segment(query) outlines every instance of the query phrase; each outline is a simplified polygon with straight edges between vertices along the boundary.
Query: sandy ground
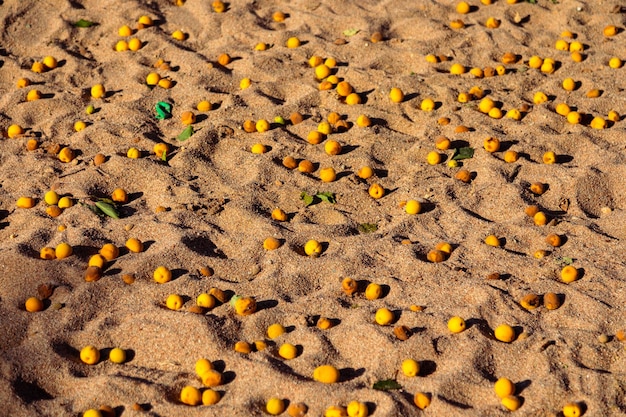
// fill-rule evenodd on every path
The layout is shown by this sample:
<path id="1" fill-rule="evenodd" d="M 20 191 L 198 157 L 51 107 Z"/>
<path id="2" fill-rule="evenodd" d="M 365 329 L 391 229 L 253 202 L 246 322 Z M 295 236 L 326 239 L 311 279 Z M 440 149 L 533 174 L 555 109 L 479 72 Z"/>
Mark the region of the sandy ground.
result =
<path id="1" fill-rule="evenodd" d="M 261 415 L 270 396 L 307 404 L 312 417 L 356 399 L 367 404 L 370 415 L 507 416 L 492 386 L 502 376 L 514 381 L 523 416 L 559 416 L 564 405 L 575 401 L 589 417 L 626 414 L 626 350 L 616 334 L 625 327 L 626 149 L 624 121 L 609 122 L 605 130 L 591 129 L 589 120 L 613 110 L 626 115 L 624 70 L 607 66 L 610 57 L 626 58 L 623 8 L 617 2 L 546 1 L 484 4 L 471 0 L 472 12 L 461 16 L 451 1 L 231 1 L 224 13 L 214 13 L 209 0 L 189 0 L 179 7 L 167 1 L 0 1 L 0 131 L 0 298 L 0 400 L 10 416 L 81 415 L 85 410 L 109 404 L 118 416 Z M 193 368 L 197 359 L 207 357 L 224 376 L 218 404 L 193 408 L 179 402 L 179 392 L 185 384 L 204 389 Z M 337 60 L 333 73 L 353 86 L 363 104 L 348 105 L 332 90 L 321 91 L 308 60 L 313 55 Z M 259 309 L 250 316 L 238 316 L 228 302 L 198 313 L 193 311 L 196 297 L 212 288 L 256 299 Z M 340 155 L 326 155 L 323 144 L 311 145 L 305 139 L 333 111 L 342 116 L 350 128 L 328 136 L 344 146 Z M 457 95 L 479 85 L 504 111 L 526 108 L 520 120 L 491 118 L 477 110 L 478 100 L 459 104 Z M 89 258 L 108 242 L 121 248 L 119 258 L 107 263 L 100 281 L 84 281 Z M 116 187 L 128 191 L 129 202 L 120 206 L 120 220 L 94 214 L 87 203 L 110 196 Z M 156 23 L 132 34 L 143 42 L 140 51 L 115 52 L 120 26 L 135 28 L 140 15 L 150 16 Z M 450 75 L 451 64 L 494 69 L 507 51 L 518 56 L 502 76 Z M 245 133 L 243 121 L 289 117 L 294 111 L 306 116 L 301 124 L 272 125 L 268 132 Z M 527 294 L 557 293 L 561 308 L 525 310 L 518 302 Z M 584 45 L 583 62 L 575 62 L 554 44 L 567 29 Z M 45 192 L 53 189 L 76 203 L 54 218 L 46 214 Z M 312 380 L 313 369 L 325 363 L 340 369 L 340 382 L 328 385 Z M 68 242 L 75 252 L 66 259 L 40 260 L 40 249 Z M 453 142 L 439 165 L 428 165 L 426 157 L 442 134 Z M 527 67 L 530 56 L 553 57 L 558 67 L 552 75 Z M 443 263 L 428 262 L 426 254 L 440 242 L 449 242 L 454 249 Z M 286 156 L 313 161 L 316 170 L 309 175 L 282 166 Z M 195 134 L 185 141 L 175 139 L 185 128 L 180 119 L 184 110 L 196 113 Z M 583 114 L 583 124 L 571 124 L 554 110 L 562 101 Z M 79 351 L 87 344 L 101 349 L 101 360 L 93 366 L 80 362 Z M 494 329 L 503 322 L 514 327 L 517 338 L 510 344 L 494 339 Z M 152 70 L 173 81 L 173 88 L 147 88 L 145 78 Z M 447 166 L 457 147 L 474 147 L 474 156 L 455 168 Z M 234 351 L 235 342 L 265 340 L 269 348 L 245 354 Z M 299 195 L 332 192 L 337 203 L 321 202 L 306 207 Z M 59 60 L 58 68 L 33 74 L 31 65 L 49 55 Z M 524 210 L 535 204 L 548 215 L 548 225 L 536 226 Z M 382 327 L 373 321 L 376 310 L 385 307 L 394 312 L 394 324 Z M 399 368 L 406 358 L 417 359 L 421 369 L 417 377 L 406 377 Z M 55 144 L 73 149 L 76 159 L 63 164 L 50 149 Z M 560 269 L 571 262 L 581 277 L 568 285 L 560 280 Z M 158 285 L 151 276 L 161 264 L 173 272 L 173 281 Z M 361 290 L 371 281 L 383 287 L 382 298 L 368 301 Z M 325 248 L 318 258 L 306 257 L 302 246 L 313 238 Z M 341 282 L 347 276 L 359 281 L 360 291 L 351 297 L 341 292 Z M 276 354 L 283 342 L 298 346 L 298 357 L 285 361 Z M 106 358 L 113 346 L 127 350 L 127 362 L 115 365 Z M 43 312 L 26 312 L 26 298 L 45 295 Z M 445 324 L 453 316 L 465 318 L 466 331 L 453 335 Z M 172 118 L 156 120 L 155 104 L 160 101 L 172 104 Z M 272 322 L 284 324 L 288 333 L 269 341 L 265 331 Z M 169 293 L 183 296 L 184 306 L 176 312 L 163 306 Z M 431 395 L 431 405 L 421 412 L 412 401 L 418 391 Z M 396 379 L 401 388 L 387 391 L 372 389 L 378 380 Z M 129 237 L 142 240 L 145 251 L 133 254 L 123 247 Z M 327 166 L 336 169 L 337 181 L 321 183 L 318 173 Z M 501 140 L 500 150 L 492 154 L 482 148 L 487 136 Z M 420 200 L 422 213 L 407 215 L 401 202 Z M 386 189 L 385 197 L 373 200 L 367 189 L 376 182 Z M 90 98 L 91 86 L 102 83 L 108 93 L 101 99 Z M 282 245 L 272 252 L 262 249 L 266 237 L 277 237 Z M 152 152 L 155 143 L 169 144 L 165 162 Z M 21 196 L 36 198 L 33 209 L 15 207 Z M 388 99 L 392 86 L 406 93 L 401 104 Z M 14 123 L 26 129 L 23 135 L 8 139 L 7 130 Z M 320 316 L 332 319 L 334 326 L 324 331 L 314 325 Z M 538 181 L 548 186 L 544 195 L 534 195 L 528 187 Z M 565 244 L 552 249 L 544 238 L 557 233 Z M 408 327 L 410 338 L 400 341 L 393 332 L 395 326 Z M 465 184 L 454 177 L 461 168 L 471 172 L 472 181 Z M 569 76 L 579 83 L 574 91 L 565 91 L 560 84 Z M 512 164 L 504 161 L 505 150 L 516 150 L 521 157 Z M 543 164 L 542 155 L 551 150 L 558 156 L 556 164 Z M 289 214 L 286 222 L 271 220 L 275 207 Z M 504 245 L 492 248 L 482 241 L 493 233 Z M 437 102 L 434 112 L 419 109 L 425 97 Z M 368 180 L 355 175 L 363 165 L 375 169 Z M 298 37 L 303 45 L 292 50 L 284 45 L 289 37 Z M 125 157 L 131 146 L 144 152 L 139 160 Z M 491 15 L 502 22 L 497 30 L 484 27 Z M 355 124 L 362 113 L 374 122 L 369 128 Z M 265 155 L 249 151 L 255 142 L 268 146 Z M 209 112 L 195 110 L 202 99 L 214 104 Z M 602 36 L 609 23 L 620 29 L 614 37 Z M 73 27 L 80 18 L 97 23 L 89 28 Z M 549 96 L 544 104 L 532 102 L 538 90 Z M 26 94 L 36 88 L 42 99 L 27 102 Z M 170 63 L 170 70 L 153 68 L 158 58 Z M 427 54 L 446 57 L 445 62 L 427 63 Z M 282 23 L 271 19 L 276 10 L 288 15 Z M 219 54 L 233 57 L 226 66 L 217 64 Z M 465 29 L 450 29 L 454 19 L 463 19 Z M 188 35 L 182 42 L 171 37 L 176 29 Z M 27 140 L 36 139 L 40 148 L 27 151 Z M 88 127 L 76 133 L 73 124 L 81 119 Z M 16 88 L 19 78 L 29 78 L 31 86 Z M 240 90 L 240 79 L 250 77 L 251 87 Z M 253 49 L 259 41 L 271 45 L 265 52 Z M 602 92 L 598 99 L 585 96 L 594 87 Z M 107 157 L 103 165 L 92 162 L 98 152 Z M 364 234 L 362 224 L 377 225 L 376 231 Z M 136 275 L 132 285 L 122 281 L 125 274 Z M 375 31 L 382 34 L 381 42 L 370 42 Z M 533 256 L 537 250 L 549 251 L 541 260 Z"/>

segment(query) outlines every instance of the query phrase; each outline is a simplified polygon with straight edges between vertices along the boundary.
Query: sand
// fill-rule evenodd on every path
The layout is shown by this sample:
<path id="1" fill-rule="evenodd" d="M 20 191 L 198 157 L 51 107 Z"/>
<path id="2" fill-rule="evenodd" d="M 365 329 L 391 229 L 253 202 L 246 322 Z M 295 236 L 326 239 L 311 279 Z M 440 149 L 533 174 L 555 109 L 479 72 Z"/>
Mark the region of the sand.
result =
<path id="1" fill-rule="evenodd" d="M 511 378 L 523 403 L 517 414 L 528 416 L 558 415 L 565 404 L 576 401 L 589 417 L 626 414 L 626 349 L 615 334 L 626 327 L 626 266 L 623 259 L 626 234 L 625 121 L 610 122 L 606 130 L 591 129 L 589 120 L 613 110 L 625 115 L 624 70 L 607 67 L 612 55 L 625 59 L 623 13 L 618 1 L 592 2 L 568 1 L 485 5 L 473 0 L 471 14 L 459 15 L 451 1 L 231 1 L 224 13 L 213 13 L 210 0 L 189 0 L 179 7 L 167 1 L 8 1 L 1 2 L 0 81 L 0 320 L 0 399 L 7 416 L 80 415 L 86 410 L 109 404 L 118 416 L 261 415 L 270 396 L 307 404 L 312 417 L 355 400 L 367 403 L 370 415 L 507 416 L 492 388 L 496 379 Z M 187 384 L 203 389 L 193 367 L 198 358 L 208 358 L 224 376 L 217 405 L 192 408 L 179 402 L 179 391 Z M 336 58 L 335 74 L 351 84 L 364 103 L 348 106 L 332 90 L 320 91 L 308 59 L 313 55 Z M 195 297 L 213 287 L 258 300 L 258 312 L 239 317 L 228 303 L 194 314 Z M 305 139 L 332 111 L 341 114 L 350 129 L 329 135 L 344 146 L 341 155 L 331 156 Z M 478 85 L 505 110 L 528 107 L 520 121 L 491 118 L 477 110 L 478 101 L 460 104 L 456 96 Z M 457 168 L 447 167 L 455 149 L 440 151 L 445 161 L 432 167 L 425 160 L 440 135 L 450 138 L 454 147 L 472 147 L 476 151 Z M 101 280 L 87 283 L 83 277 L 89 258 L 107 242 L 122 248 L 119 258 L 107 263 Z M 120 206 L 120 220 L 94 214 L 87 205 L 120 187 L 127 191 L 131 201 Z M 156 25 L 134 32 L 143 44 L 139 51 L 115 52 L 119 27 L 135 25 L 141 15 L 153 17 Z M 519 56 L 503 76 L 449 75 L 452 62 L 478 68 L 497 67 L 506 51 Z M 306 116 L 301 124 L 274 125 L 265 133 L 245 133 L 244 120 L 287 118 L 295 111 Z M 524 295 L 558 293 L 562 307 L 527 311 L 518 304 Z M 43 195 L 52 188 L 76 202 L 55 219 L 47 215 Z M 586 46 L 580 64 L 553 45 L 565 29 Z M 324 363 L 340 368 L 341 381 L 327 385 L 312 380 L 313 369 Z M 40 260 L 40 249 L 68 242 L 75 254 L 63 260 Z M 26 312 L 23 303 L 45 284 L 51 289 L 42 312 Z M 190 109 L 196 114 L 195 134 L 183 142 L 175 139 L 185 128 L 179 116 Z M 443 263 L 430 263 L 425 256 L 440 242 L 449 242 L 454 249 Z M 286 156 L 313 161 L 316 171 L 306 175 L 281 164 Z M 559 62 L 550 76 L 526 65 L 533 54 Z M 510 344 L 494 340 L 493 330 L 503 322 L 515 327 L 517 339 Z M 553 110 L 563 101 L 586 116 L 575 126 Z M 77 353 L 86 345 L 96 346 L 103 355 L 96 365 L 82 364 Z M 267 340 L 268 349 L 244 354 L 233 351 L 235 342 Z M 172 89 L 146 87 L 145 78 L 152 70 L 174 81 Z M 301 192 L 333 192 L 337 203 L 321 201 L 305 207 Z M 77 159 L 65 164 L 48 151 L 53 144 L 73 148 Z M 31 64 L 51 54 L 60 66 L 40 74 L 30 72 Z M 523 210 L 535 204 L 548 214 L 548 225 L 536 226 Z M 568 285 L 560 281 L 560 269 L 570 262 L 583 276 Z M 317 259 L 305 256 L 302 247 L 310 239 L 321 241 L 325 250 Z M 151 274 L 160 264 L 173 271 L 173 281 L 157 285 Z M 395 324 L 378 326 L 373 315 L 383 306 L 394 312 Z M 420 362 L 418 377 L 403 376 L 399 366 L 407 357 Z M 371 282 L 384 286 L 383 298 L 368 301 L 361 290 Z M 283 361 L 276 353 L 283 342 L 298 346 L 297 358 Z M 340 288 L 345 276 L 358 280 L 362 289 L 350 298 Z M 125 348 L 129 360 L 119 365 L 106 359 L 112 347 Z M 167 295 L 182 294 L 185 304 L 178 312 L 164 308 Z M 453 316 L 465 318 L 467 330 L 451 334 L 445 324 Z M 172 103 L 172 119 L 156 120 L 155 103 Z M 412 402 L 417 391 L 431 394 L 431 405 L 422 412 Z M 288 333 L 268 341 L 265 330 L 272 323 L 283 323 Z M 422 213 L 409 216 L 400 205 L 411 198 L 422 202 Z M 123 245 L 132 236 L 144 242 L 145 251 L 131 254 Z M 499 138 L 502 148 L 491 155 L 482 148 L 486 137 Z M 338 180 L 323 184 L 318 176 L 323 167 L 334 167 Z M 402 389 L 374 390 L 375 382 L 395 378 Z M 385 187 L 386 196 L 373 200 L 367 191 L 374 182 Z M 91 99 L 89 89 L 100 82 L 108 91 L 103 99 Z M 273 252 L 262 249 L 265 237 L 279 238 L 282 246 Z M 392 86 L 404 90 L 405 100 L 396 104 L 387 98 Z M 27 129 L 24 135 L 10 139 L 4 134 L 12 123 Z M 151 152 L 156 143 L 168 143 L 166 162 Z M 429 96 L 438 104 L 433 112 L 420 111 L 420 102 Z M 20 196 L 35 197 L 35 208 L 16 208 Z M 273 221 L 270 214 L 277 206 L 289 214 L 286 222 Z M 332 319 L 334 326 L 326 331 L 314 326 L 320 316 Z M 544 240 L 554 232 L 566 243 L 553 249 Z M 601 30 L 610 23 L 621 29 L 615 37 L 605 38 Z M 548 184 L 541 197 L 528 191 L 532 182 Z M 368 164 L 376 174 L 365 181 L 355 174 Z M 567 76 L 580 83 L 571 93 L 560 86 Z M 365 128 L 355 125 L 358 115 L 367 114 L 374 124 Z M 473 174 L 468 185 L 454 178 L 461 168 Z M 407 326 L 410 338 L 399 341 L 393 327 Z M 482 241 L 494 233 L 504 245 L 492 248 Z M 498 30 L 483 26 L 490 15 L 502 21 Z M 519 151 L 518 162 L 504 162 L 505 150 Z M 546 150 L 557 154 L 557 164 L 541 163 Z M 139 160 L 125 157 L 130 146 L 144 152 Z M 44 97 L 27 103 L 27 91 L 36 88 Z M 209 112 L 194 109 L 202 99 L 215 104 Z M 98 23 L 87 29 L 72 26 L 80 18 Z M 255 142 L 270 149 L 259 156 L 249 151 Z M 533 96 L 541 90 L 550 100 L 535 106 Z M 296 35 L 302 46 L 289 50 L 284 43 Z M 466 28 L 450 30 L 449 21 L 462 18 Z M 170 63 L 171 71 L 152 67 L 158 58 Z M 223 52 L 233 57 L 225 67 L 216 63 Z M 425 55 L 446 56 L 446 61 L 430 64 Z M 283 23 L 271 19 L 275 10 L 288 14 Z M 28 151 L 25 143 L 35 137 L 40 149 Z M 176 29 L 188 35 L 183 42 L 170 37 Z M 33 85 L 19 89 L 15 85 L 25 76 Z M 252 79 L 250 89 L 238 88 L 243 77 Z M 594 87 L 602 91 L 597 99 L 584 95 Z M 253 49 L 259 41 L 272 46 L 264 52 Z M 82 119 L 88 126 L 76 133 L 73 124 Z M 97 153 L 107 156 L 103 165 L 93 165 Z M 377 230 L 364 234 L 362 224 L 376 225 Z M 381 32 L 383 41 L 371 43 L 372 33 Z M 135 283 L 124 283 L 124 274 L 135 274 Z M 538 250 L 549 251 L 541 260 L 532 255 Z M 84 113 L 91 103 L 97 112 Z M 454 132 L 462 124 L 469 132 Z"/>

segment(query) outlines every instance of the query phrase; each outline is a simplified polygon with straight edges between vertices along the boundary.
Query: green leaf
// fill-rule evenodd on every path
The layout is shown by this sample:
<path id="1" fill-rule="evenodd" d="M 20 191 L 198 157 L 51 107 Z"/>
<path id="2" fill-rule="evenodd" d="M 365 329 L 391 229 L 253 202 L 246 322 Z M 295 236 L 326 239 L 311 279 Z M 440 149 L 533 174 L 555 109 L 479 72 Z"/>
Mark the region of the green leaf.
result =
<path id="1" fill-rule="evenodd" d="M 460 160 L 472 158 L 474 153 L 474 149 L 470 147 L 462 147 L 456 149 L 454 154 L 452 158 L 454 160 Z"/>
<path id="2" fill-rule="evenodd" d="M 167 161 L 167 153 L 164 149 L 163 153 L 162 151 L 161 160 L 165 162 Z"/>
<path id="3" fill-rule="evenodd" d="M 402 386 L 394 379 L 389 379 L 385 380 L 380 380 L 375 383 L 374 382 L 373 388 L 377 390 L 387 391 L 391 390 L 395 390 L 402 389 Z"/>
<path id="4" fill-rule="evenodd" d="M 573 258 L 569 257 L 559 257 L 555 259 L 558 262 L 564 265 L 570 265 L 574 262 Z"/>
<path id="5" fill-rule="evenodd" d="M 177 136 L 177 140 L 181 141 L 185 141 L 194 134 L 194 129 L 192 125 L 189 125 L 184 129 L 182 133 Z"/>
<path id="6" fill-rule="evenodd" d="M 95 204 L 98 209 L 103 213 L 108 216 L 115 219 L 119 219 L 119 214 L 116 209 L 114 205 L 108 203 L 103 201 L 97 201 Z"/>
<path id="7" fill-rule="evenodd" d="M 358 227 L 359 232 L 364 233 L 371 233 L 376 232 L 378 228 L 377 224 L 367 223 L 362 223 L 364 224 L 359 224 Z"/>
<path id="8" fill-rule="evenodd" d="M 172 107 L 172 105 L 166 102 L 160 101 L 155 105 L 155 109 L 157 114 L 155 117 L 159 120 L 163 120 L 172 117 L 171 111 Z"/>
<path id="9" fill-rule="evenodd" d="M 321 200 L 329 203 L 334 204 L 336 203 L 335 196 L 333 193 L 329 192 L 323 192 L 315 194 L 317 195 L 314 196 L 317 197 Z"/>
<path id="10" fill-rule="evenodd" d="M 87 20 L 81 19 L 74 23 L 75 28 L 76 27 L 83 28 L 87 28 L 92 26 L 96 23 Z"/>
<path id="11" fill-rule="evenodd" d="M 300 199 L 304 201 L 306 207 L 312 204 L 314 200 L 314 196 L 309 195 L 305 192 L 303 191 L 300 196 Z"/>
<path id="12" fill-rule="evenodd" d="M 343 31 L 343 35 L 349 37 L 353 36 L 360 32 L 360 29 L 352 28 L 351 28 Z"/>

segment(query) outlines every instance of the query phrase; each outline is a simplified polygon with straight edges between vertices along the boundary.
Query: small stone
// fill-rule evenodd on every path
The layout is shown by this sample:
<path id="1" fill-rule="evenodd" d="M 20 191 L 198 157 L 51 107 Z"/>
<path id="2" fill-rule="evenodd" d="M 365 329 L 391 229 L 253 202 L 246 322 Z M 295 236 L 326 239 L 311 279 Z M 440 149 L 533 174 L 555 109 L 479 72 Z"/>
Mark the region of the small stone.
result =
<path id="1" fill-rule="evenodd" d="M 598 336 L 598 341 L 603 344 L 609 342 L 610 339 L 608 335 L 604 334 L 602 334 Z"/>

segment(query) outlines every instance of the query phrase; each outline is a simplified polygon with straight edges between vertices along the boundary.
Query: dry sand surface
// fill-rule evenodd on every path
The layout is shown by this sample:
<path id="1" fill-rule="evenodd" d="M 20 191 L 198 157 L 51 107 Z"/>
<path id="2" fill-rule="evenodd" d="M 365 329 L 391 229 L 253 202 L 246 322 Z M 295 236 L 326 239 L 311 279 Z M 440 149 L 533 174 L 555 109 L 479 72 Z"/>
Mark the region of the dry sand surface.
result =
<path id="1" fill-rule="evenodd" d="M 619 330 L 626 328 L 626 186 L 625 121 L 609 121 L 609 110 L 626 115 L 626 69 L 608 67 L 610 57 L 626 58 L 623 6 L 617 1 L 547 1 L 485 4 L 472 0 L 470 14 L 459 14 L 453 1 L 232 0 L 223 13 L 214 13 L 210 0 L 189 0 L 178 6 L 169 1 L 0 0 L 0 297 L 0 416 L 80 416 L 86 410 L 108 404 L 118 416 L 263 416 L 270 397 L 308 404 L 310 416 L 322 416 L 327 408 L 360 400 L 373 416 L 507 416 L 493 383 L 504 376 L 515 383 L 520 406 L 517 416 L 557 416 L 567 403 L 578 403 L 585 416 L 626 415 L 626 351 Z M 194 408 L 180 403 L 180 391 L 185 384 L 204 389 L 193 368 L 199 358 L 208 358 L 223 375 L 218 404 Z M 333 89 L 322 90 L 308 61 L 313 55 L 337 60 L 332 73 L 351 84 L 363 103 L 350 106 Z M 228 302 L 197 312 L 196 297 L 214 287 L 258 301 L 255 314 L 239 316 Z M 521 108 L 521 120 L 491 118 L 478 110 L 479 99 L 460 104 L 456 97 L 477 85 L 504 111 Z M 101 280 L 85 282 L 88 260 L 107 242 L 120 247 L 120 257 L 106 263 Z M 126 190 L 130 201 L 119 206 L 120 219 L 95 214 L 88 206 L 119 188 Z M 315 146 L 305 139 L 333 111 L 348 124 Z M 52 189 L 75 202 L 57 217 L 47 215 L 44 194 Z M 507 74 L 488 77 L 449 74 L 453 63 L 484 69 L 504 65 Z M 140 51 L 117 52 L 118 29 L 127 24 L 142 43 Z M 339 382 L 327 385 L 312 379 L 314 368 L 327 363 L 341 370 Z M 65 259 L 41 260 L 40 250 L 63 242 L 73 246 L 73 255 Z M 558 39 L 583 43 L 582 63 L 554 47 Z M 426 163 L 439 135 L 452 141 L 439 165 Z M 286 156 L 313 161 L 315 171 L 308 174 L 282 166 Z M 89 344 L 101 349 L 101 360 L 93 366 L 80 362 L 79 351 Z M 557 61 L 552 75 L 528 67 L 532 55 Z M 442 241 L 453 247 L 442 263 L 429 262 L 426 254 Z M 184 129 L 181 113 L 195 112 L 194 134 L 185 141 L 175 139 Z M 494 339 L 494 328 L 504 323 L 514 326 L 515 338 L 510 344 Z M 583 115 L 581 124 L 572 124 L 554 110 L 562 102 Z M 301 192 L 332 192 L 337 202 L 317 201 L 306 207 Z M 272 122 L 269 132 L 245 133 L 243 122 L 264 119 Z M 147 87 L 146 76 L 154 71 L 174 82 L 172 88 Z M 48 55 L 57 58 L 59 67 L 35 74 L 30 66 Z M 235 342 L 266 340 L 267 349 L 236 353 Z M 373 321 L 376 310 L 385 307 L 394 313 L 394 323 L 384 327 Z M 537 226 L 524 210 L 533 204 L 547 214 L 547 225 Z M 473 157 L 449 167 L 455 148 L 474 147 Z M 283 342 L 298 346 L 298 357 L 286 361 L 276 354 Z M 304 255 L 303 245 L 312 238 L 322 243 L 323 251 L 317 258 Z M 173 272 L 172 282 L 157 284 L 152 272 L 162 264 Z M 417 360 L 421 369 L 415 378 L 399 370 L 407 357 Z M 383 297 L 368 301 L 363 291 L 368 282 L 382 285 Z M 172 118 L 157 120 L 154 106 L 161 101 L 172 104 Z M 54 144 L 74 150 L 75 160 L 64 164 L 54 153 Z M 45 298 L 43 312 L 27 312 L 24 301 L 33 296 Z M 467 329 L 454 335 L 446 325 L 453 315 L 466 319 Z M 185 305 L 177 312 L 164 307 L 168 294 L 181 294 Z M 559 274 L 567 263 L 577 268 L 579 279 L 565 284 Z M 109 362 L 108 351 L 117 346 L 128 352 L 125 364 Z M 359 292 L 348 297 L 340 286 L 346 276 L 359 282 Z M 288 332 L 270 341 L 265 331 L 272 322 L 284 325 Z M 133 254 L 123 246 L 129 237 L 142 240 L 145 251 Z M 429 395 L 432 403 L 422 412 L 412 400 L 418 391 Z M 522 307 L 519 300 L 534 292 L 541 304 L 531 311 Z M 556 293 L 562 305 L 551 311 L 541 301 L 544 294 Z M 324 145 L 330 139 L 344 145 L 340 155 L 326 155 Z M 491 154 L 482 147 L 486 137 L 499 138 L 501 149 Z M 376 381 L 396 379 L 400 389 L 374 390 Z M 386 189 L 381 199 L 371 198 L 367 189 L 376 182 Z M 419 200 L 421 213 L 406 214 L 403 201 Z M 101 99 L 91 98 L 90 88 L 100 82 L 108 93 Z M 282 246 L 272 252 L 262 247 L 266 237 L 278 238 Z M 337 180 L 321 182 L 320 170 L 333 166 Z M 152 152 L 157 142 L 169 145 L 165 161 Z M 33 209 L 15 207 L 21 196 L 35 198 Z M 136 30 L 139 16 L 151 16 L 155 25 Z M 400 104 L 388 98 L 393 86 L 406 93 Z M 558 234 L 564 243 L 556 248 L 545 243 L 548 234 Z M 323 331 L 315 325 L 319 317 L 329 317 L 334 326 Z M 365 180 L 356 174 L 363 165 L 372 167 L 375 175 Z M 596 115 L 609 122 L 603 131 L 589 126 Z M 531 193 L 530 184 L 538 182 L 548 186 L 543 196 Z M 569 76 L 577 82 L 575 91 L 566 91 L 560 83 Z M 393 330 L 401 325 L 408 329 L 408 340 L 399 340 Z M 25 133 L 9 139 L 7 129 L 16 123 Z M 462 168 L 472 174 L 469 184 L 454 178 Z M 283 223 L 270 217 L 276 207 L 289 216 Z M 424 98 L 436 101 L 433 112 L 419 109 Z M 483 243 L 490 233 L 501 239 L 500 248 Z M 547 150 L 558 156 L 555 165 L 541 162 Z M 507 149 L 520 153 L 517 162 L 504 162 Z M 484 27 L 491 15 L 502 22 L 498 29 Z M 364 113 L 373 125 L 361 128 L 355 121 Z M 143 151 L 137 160 L 125 156 L 131 146 Z M 294 111 L 305 115 L 302 124 L 288 122 Z M 73 26 L 80 18 L 97 24 L 86 29 Z M 210 112 L 195 109 L 205 99 L 214 105 Z M 254 143 L 265 144 L 268 153 L 251 153 Z M 535 105 L 534 94 L 545 92 L 549 101 Z M 619 31 L 606 38 L 602 30 L 612 23 Z M 462 18 L 466 28 L 450 29 L 450 21 Z M 40 100 L 25 100 L 33 88 L 42 92 Z M 224 67 L 216 61 L 224 52 L 233 58 Z M 289 37 L 299 37 L 301 46 L 285 47 Z M 506 52 L 516 55 L 513 64 L 500 62 Z M 186 33 L 185 41 L 171 38 L 175 29 Z M 241 90 L 239 81 L 248 76 L 252 86 Z M 281 23 L 271 17 L 277 10 L 287 15 Z M 19 78 L 29 78 L 31 86 L 17 88 Z M 93 164 L 97 153 L 107 156 L 104 164 Z M 597 99 L 585 96 L 592 88 L 601 90 Z M 83 120 L 87 127 L 77 133 L 73 123 Z M 135 274 L 135 283 L 124 283 L 124 274 Z M 254 50 L 259 41 L 271 46 L 265 51 Z M 159 58 L 171 67 L 153 68 Z M 284 126 L 273 122 L 277 115 L 288 121 Z M 427 63 L 428 53 L 444 59 Z M 26 149 L 33 138 L 39 149 Z M 568 29 L 576 38 L 560 37 Z"/>

